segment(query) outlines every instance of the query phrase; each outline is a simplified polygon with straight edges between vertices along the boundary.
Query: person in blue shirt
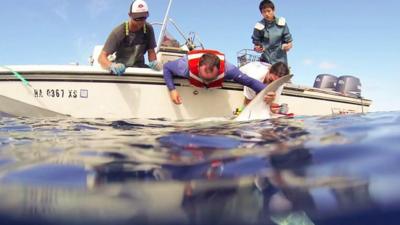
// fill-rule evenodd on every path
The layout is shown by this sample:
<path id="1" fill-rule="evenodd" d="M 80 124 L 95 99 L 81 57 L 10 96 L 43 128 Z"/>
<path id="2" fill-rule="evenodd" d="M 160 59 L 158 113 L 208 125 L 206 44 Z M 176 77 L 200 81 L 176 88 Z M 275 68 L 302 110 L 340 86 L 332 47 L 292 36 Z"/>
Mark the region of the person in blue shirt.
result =
<path id="1" fill-rule="evenodd" d="M 268 0 L 262 0 L 259 5 L 259 9 L 263 17 L 261 21 L 257 22 L 254 28 L 252 37 L 252 41 L 254 45 L 254 50 L 260 53 L 262 53 L 261 57 L 261 61 L 271 64 L 278 62 L 282 62 L 288 64 L 287 56 L 287 52 L 292 48 L 292 42 L 293 40 L 287 24 L 285 18 L 275 16 L 275 7 L 272 1 Z"/>
<path id="2" fill-rule="evenodd" d="M 190 84 L 196 87 L 203 88 L 222 88 L 224 80 L 232 80 L 243 85 L 251 88 L 257 93 L 264 89 L 267 85 L 255 79 L 250 77 L 242 72 L 234 65 L 225 61 L 224 54 L 214 50 L 195 50 L 189 52 L 188 55 L 174 61 L 164 64 L 163 71 L 164 79 L 169 90 L 171 100 L 176 104 L 182 104 L 182 100 L 178 92 L 175 87 L 173 80 L 173 76 L 177 76 L 189 79 Z M 267 95 L 264 100 L 268 103 L 273 101 L 273 99 Z"/>

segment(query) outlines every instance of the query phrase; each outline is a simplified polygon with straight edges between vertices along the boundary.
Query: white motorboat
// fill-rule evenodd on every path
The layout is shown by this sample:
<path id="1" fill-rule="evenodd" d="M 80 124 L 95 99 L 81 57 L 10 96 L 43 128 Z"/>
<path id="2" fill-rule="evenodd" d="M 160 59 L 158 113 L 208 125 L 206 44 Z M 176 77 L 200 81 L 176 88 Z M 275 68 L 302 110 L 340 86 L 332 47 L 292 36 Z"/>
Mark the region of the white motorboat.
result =
<path id="1" fill-rule="evenodd" d="M 175 79 L 175 84 L 183 99 L 184 103 L 178 106 L 172 103 L 161 72 L 157 72 L 150 69 L 134 68 L 129 68 L 124 76 L 115 76 L 96 66 L 52 65 L 26 66 L 8 66 L 11 70 L 0 68 L 0 112 L 16 116 L 50 116 L 67 115 L 79 118 L 163 118 L 175 120 L 180 119 L 196 119 L 208 117 L 232 117 L 235 111 L 243 105 L 243 87 L 237 83 L 226 82 L 222 89 L 200 89 L 194 88 L 184 79 Z M 330 90 L 301 86 L 293 84 L 286 84 L 278 102 L 288 104 L 291 113 L 298 115 L 324 115 L 368 112 L 371 101 L 360 97 L 347 95 Z M 29 81 L 29 85 L 24 85 L 18 78 L 13 75 L 12 71 L 16 71 Z"/>
<path id="2" fill-rule="evenodd" d="M 232 117 L 243 104 L 243 87 L 237 83 L 225 82 L 222 89 L 199 89 L 191 87 L 187 80 L 176 78 L 174 82 L 183 100 L 183 105 L 175 105 L 171 100 L 161 72 L 143 68 L 128 68 L 124 76 L 115 76 L 100 67 L 95 61 L 90 65 L 14 65 L 0 67 L 0 112 L 7 115 L 32 117 L 45 116 L 70 116 L 78 118 L 103 118 L 114 119 L 137 118 L 162 118 L 174 120 L 199 119 L 209 117 Z M 296 84 L 285 84 L 278 103 L 288 103 L 289 111 L 295 115 L 323 115 L 357 113 L 367 112 L 372 101 L 350 92 L 338 92 L 331 88 L 319 88 L 295 85 Z M 162 63 L 181 57 L 187 53 L 187 45 L 193 46 L 193 38 L 188 38 L 178 29 L 179 33 L 185 38 L 186 46 L 165 46 L 163 40 L 166 34 L 165 29 L 168 20 L 177 28 L 176 24 L 168 18 L 168 8 L 159 39 L 158 57 Z M 251 61 L 246 53 L 238 56 L 239 67 Z M 96 47 L 94 55 L 102 48 Z M 96 55 L 92 58 L 97 59 Z"/>

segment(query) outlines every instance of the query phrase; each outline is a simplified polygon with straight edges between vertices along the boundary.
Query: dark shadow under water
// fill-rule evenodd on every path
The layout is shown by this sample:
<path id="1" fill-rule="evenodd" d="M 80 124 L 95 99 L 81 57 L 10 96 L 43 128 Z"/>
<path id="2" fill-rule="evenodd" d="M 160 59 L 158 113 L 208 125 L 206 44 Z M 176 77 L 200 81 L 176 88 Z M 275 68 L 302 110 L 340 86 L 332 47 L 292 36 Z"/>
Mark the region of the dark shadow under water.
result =
<path id="1" fill-rule="evenodd" d="M 336 117 L 297 117 L 240 123 L 228 121 L 176 122 L 161 120 L 126 120 L 122 121 L 63 119 L 43 119 L 0 117 L 0 221 L 4 224 L 279 224 L 325 225 L 336 224 L 398 224 L 400 193 L 399 189 L 400 179 L 400 112 L 390 112 Z"/>

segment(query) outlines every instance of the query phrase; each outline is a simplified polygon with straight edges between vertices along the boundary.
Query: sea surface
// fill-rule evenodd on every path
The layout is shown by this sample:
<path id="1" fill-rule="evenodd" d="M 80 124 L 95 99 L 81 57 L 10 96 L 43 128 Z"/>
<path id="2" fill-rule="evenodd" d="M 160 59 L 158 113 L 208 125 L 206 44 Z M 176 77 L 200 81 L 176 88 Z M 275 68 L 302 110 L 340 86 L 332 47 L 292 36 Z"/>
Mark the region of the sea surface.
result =
<path id="1" fill-rule="evenodd" d="M 234 122 L 223 119 L 208 119 L 195 121 L 139 120 L 121 120 L 54 118 L 20 118 L 0 116 L 0 224 L 108 224 L 213 224 L 341 225 L 346 224 L 379 225 L 400 224 L 400 112 L 378 112 L 366 114 L 320 117 L 296 117 L 247 122 Z"/>

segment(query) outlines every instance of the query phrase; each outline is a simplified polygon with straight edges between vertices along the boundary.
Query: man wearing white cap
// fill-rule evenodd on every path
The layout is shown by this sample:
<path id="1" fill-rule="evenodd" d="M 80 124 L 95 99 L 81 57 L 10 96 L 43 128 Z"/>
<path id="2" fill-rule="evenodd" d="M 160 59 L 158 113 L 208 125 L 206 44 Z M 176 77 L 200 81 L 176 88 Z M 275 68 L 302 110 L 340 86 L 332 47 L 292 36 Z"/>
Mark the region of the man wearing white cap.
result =
<path id="1" fill-rule="evenodd" d="M 161 70 L 161 66 L 157 61 L 157 57 L 155 52 L 156 42 L 154 32 L 152 25 L 146 22 L 147 17 L 149 16 L 148 7 L 145 1 L 141 0 L 135 0 L 130 7 L 129 15 L 130 19 L 122 24 L 116 27 L 109 36 L 98 59 L 99 62 L 102 67 L 117 75 L 122 75 L 125 71 L 125 67 L 134 67 L 151 68 L 157 70 Z M 107 57 L 116 52 L 116 58 L 114 62 L 111 62 Z M 144 56 L 147 51 L 148 55 L 149 67 L 145 64 Z"/>

